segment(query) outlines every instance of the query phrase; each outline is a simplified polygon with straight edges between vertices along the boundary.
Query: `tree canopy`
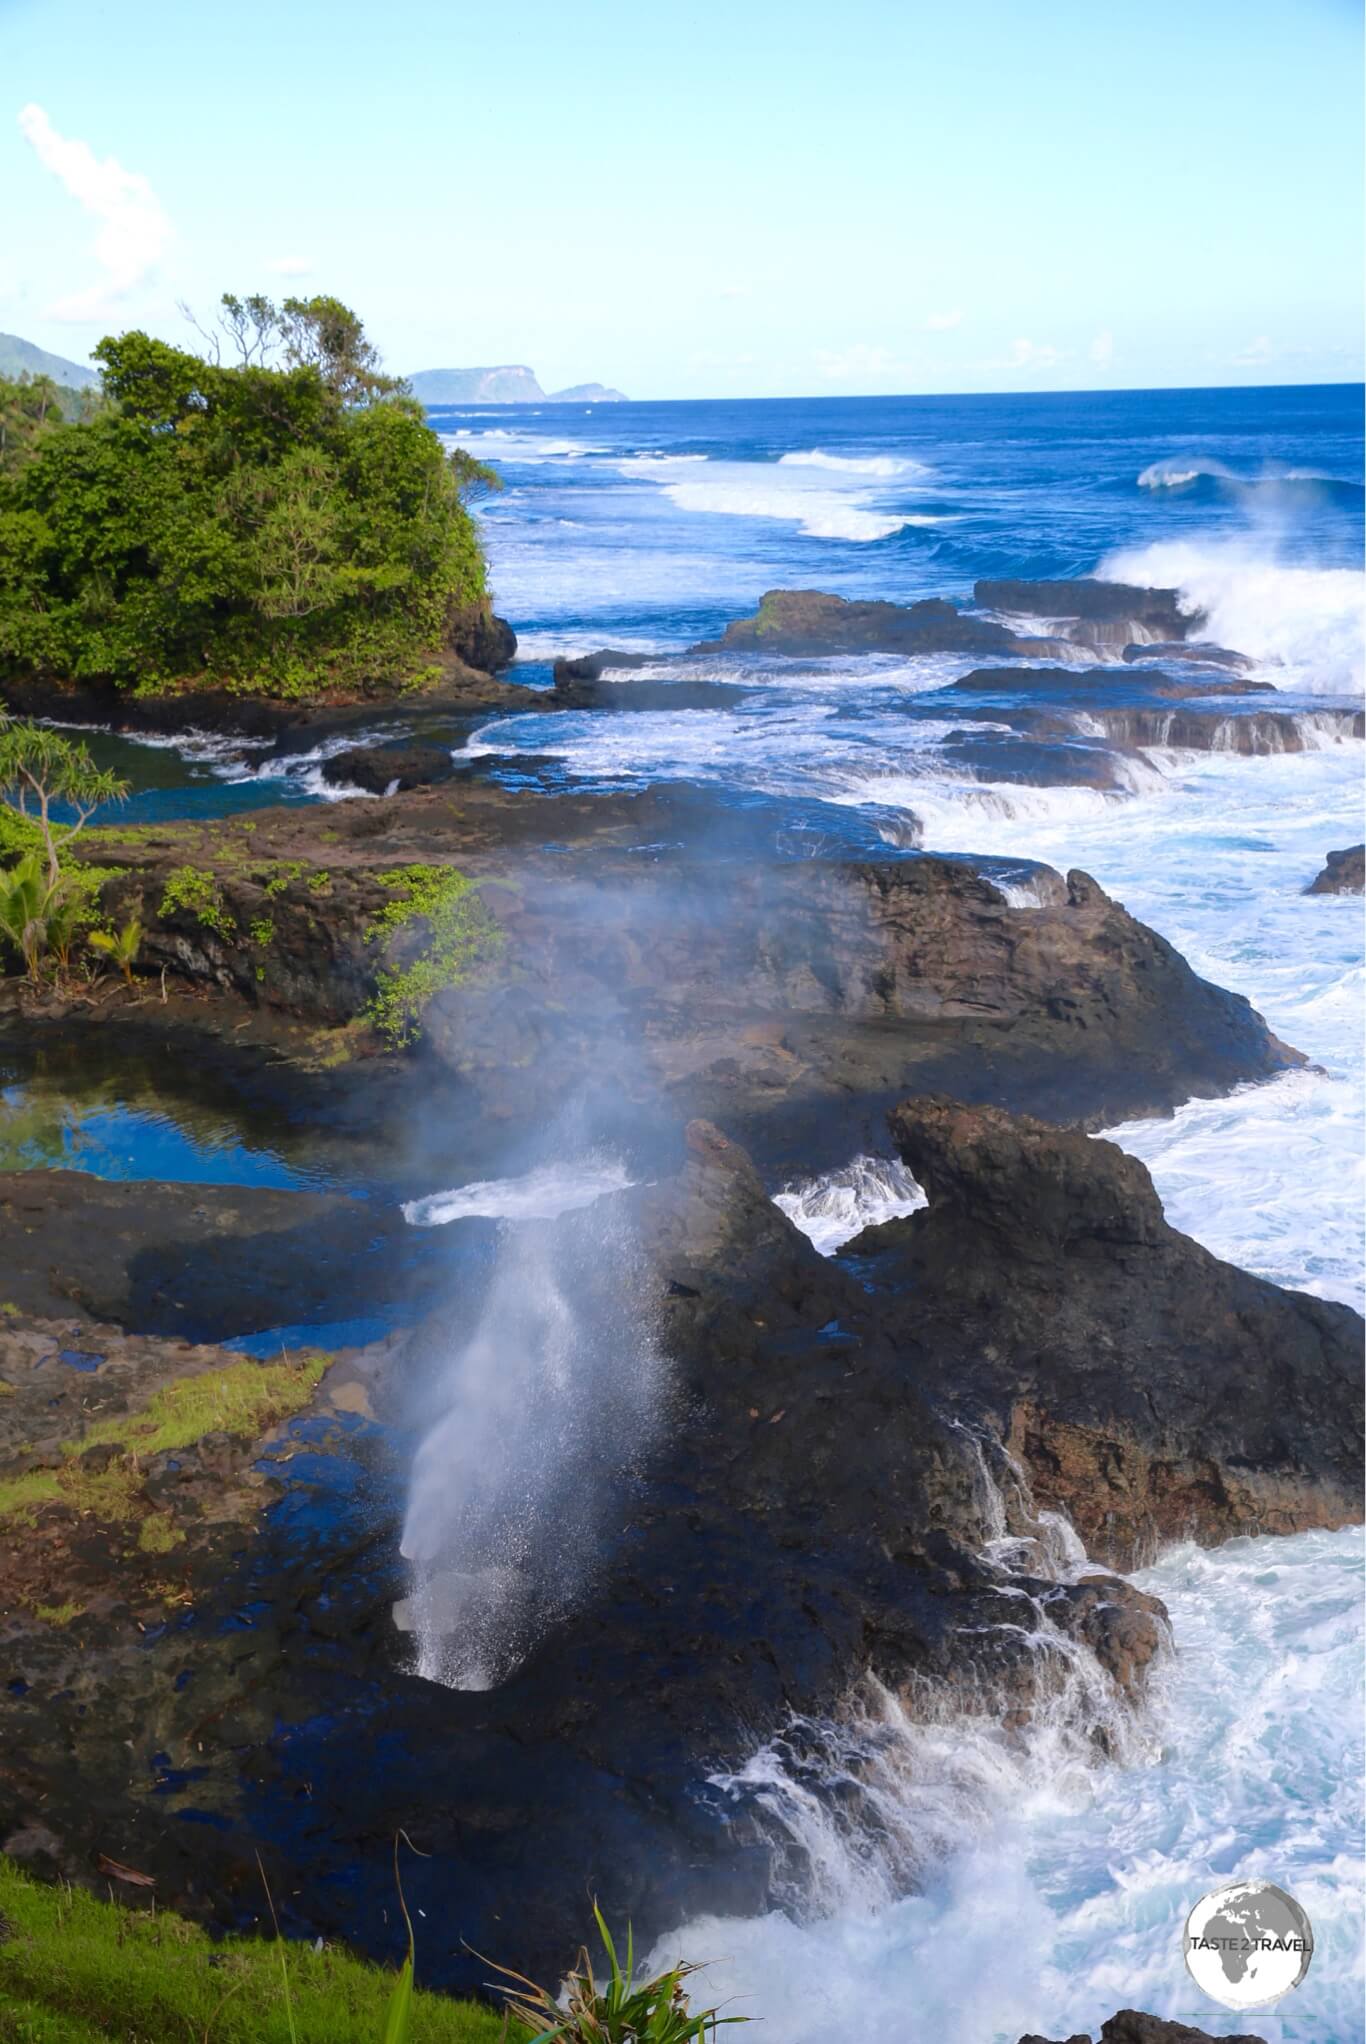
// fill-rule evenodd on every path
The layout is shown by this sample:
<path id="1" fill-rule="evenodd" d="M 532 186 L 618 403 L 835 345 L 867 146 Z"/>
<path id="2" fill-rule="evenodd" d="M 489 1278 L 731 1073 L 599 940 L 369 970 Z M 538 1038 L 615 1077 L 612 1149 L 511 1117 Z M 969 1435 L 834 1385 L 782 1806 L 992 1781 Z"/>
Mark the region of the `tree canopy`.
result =
<path id="1" fill-rule="evenodd" d="M 0 385 L 0 673 L 153 690 L 215 685 L 275 694 L 308 694 L 332 685 L 353 688 L 406 679 L 439 647 L 452 614 L 484 599 L 483 561 L 464 495 L 481 477 L 447 454 L 404 386 L 384 374 L 359 318 L 334 298 L 271 300 L 225 295 L 207 359 L 134 330 L 99 343 L 104 401 L 73 420 L 36 385 Z"/>

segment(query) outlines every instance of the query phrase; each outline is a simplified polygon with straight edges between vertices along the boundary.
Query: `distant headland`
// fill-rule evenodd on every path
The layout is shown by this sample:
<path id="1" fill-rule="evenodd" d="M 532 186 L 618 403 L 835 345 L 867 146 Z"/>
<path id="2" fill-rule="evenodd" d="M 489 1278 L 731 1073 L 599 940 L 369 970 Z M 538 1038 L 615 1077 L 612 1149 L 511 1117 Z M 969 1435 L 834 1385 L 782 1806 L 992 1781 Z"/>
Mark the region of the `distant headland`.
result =
<path id="1" fill-rule="evenodd" d="M 98 385 L 99 373 L 93 366 L 78 364 L 51 353 L 16 335 L 0 333 L 0 376 L 11 378 L 45 376 L 61 386 L 77 389 Z"/>
<path id="2" fill-rule="evenodd" d="M 413 394 L 425 405 L 565 403 L 627 402 L 623 392 L 594 381 L 551 392 L 543 390 L 534 372 L 526 365 L 504 365 L 487 367 L 437 368 L 416 372 L 407 379 Z"/>

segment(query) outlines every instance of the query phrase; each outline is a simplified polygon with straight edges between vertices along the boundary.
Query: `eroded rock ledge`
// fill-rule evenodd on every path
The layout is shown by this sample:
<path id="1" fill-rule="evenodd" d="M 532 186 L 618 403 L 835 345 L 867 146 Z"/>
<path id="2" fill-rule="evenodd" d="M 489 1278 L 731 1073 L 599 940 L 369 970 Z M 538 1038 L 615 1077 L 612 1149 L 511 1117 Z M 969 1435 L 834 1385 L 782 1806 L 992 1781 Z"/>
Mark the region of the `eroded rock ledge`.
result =
<path id="1" fill-rule="evenodd" d="M 1361 1517 L 1362 1320 L 1347 1306 L 1282 1289 L 1220 1260 L 1168 1224 L 1146 1168 L 1109 1142 L 991 1108 L 932 1098 L 906 1102 L 891 1116 L 895 1146 L 930 1196 L 926 1210 L 858 1237 L 848 1252 L 873 1256 L 882 1281 L 907 1286 L 906 1329 L 929 1350 L 927 1395 L 974 1418 L 988 1417 L 1029 1474 L 1038 1501 L 1067 1511 L 1091 1555 L 1129 1568 L 1166 1540 L 1342 1526 Z"/>
<path id="2" fill-rule="evenodd" d="M 690 788 L 661 786 L 636 795 L 539 797 L 461 782 L 382 803 L 268 812 L 242 823 L 88 832 L 82 857 L 110 872 L 105 901 L 117 917 L 141 916 L 144 968 L 236 1002 L 339 1028 L 363 1015 L 381 976 L 418 967 L 436 940 L 429 916 L 395 914 L 420 884 L 465 875 L 484 938 L 433 983 L 425 1043 L 487 1114 L 525 1119 L 609 1069 L 644 1096 L 662 1090 L 675 1113 L 706 1113 L 762 1148 L 818 1170 L 880 1134 L 882 1112 L 907 1090 L 944 1090 L 1094 1125 L 1217 1093 L 1303 1060 L 1271 1034 L 1245 1000 L 1200 981 L 1170 945 L 1130 916 L 1084 874 L 1048 875 L 1040 906 L 1018 907 L 972 862 L 923 856 L 856 857 L 832 842 L 823 858 L 793 856 L 817 835 L 758 803 L 739 813 Z"/>

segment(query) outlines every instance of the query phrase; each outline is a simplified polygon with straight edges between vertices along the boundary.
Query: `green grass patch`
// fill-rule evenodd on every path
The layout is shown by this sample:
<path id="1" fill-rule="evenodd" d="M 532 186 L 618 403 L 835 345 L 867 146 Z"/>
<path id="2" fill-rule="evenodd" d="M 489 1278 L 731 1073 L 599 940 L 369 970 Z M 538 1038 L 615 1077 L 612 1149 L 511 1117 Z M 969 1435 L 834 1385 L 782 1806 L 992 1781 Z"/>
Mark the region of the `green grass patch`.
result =
<path id="1" fill-rule="evenodd" d="M 295 1363 L 260 1364 L 245 1362 L 170 1383 L 157 1391 L 141 1411 L 92 1426 L 80 1443 L 67 1444 L 73 1452 L 111 1443 L 135 1455 L 154 1455 L 186 1449 L 211 1431 L 246 1437 L 258 1435 L 305 1404 L 333 1358 L 323 1351 L 305 1352 Z"/>
<path id="2" fill-rule="evenodd" d="M 130 1910 L 79 1891 L 37 1883 L 0 1859 L 0 1909 L 8 1930 L 0 1949 L 0 2039 L 5 2044 L 207 2044 L 291 2044 L 291 2029 L 283 1995 L 279 1948 L 264 1940 L 235 1938 L 219 1941 L 175 1915 Z M 381 2044 L 396 1975 L 336 1950 L 290 1945 L 286 1955 L 297 2044 Z M 412 2044 L 501 2044 L 503 2019 L 482 2006 L 419 1991 L 412 2002 Z"/>
<path id="3" fill-rule="evenodd" d="M 35 1616 L 46 1623 L 57 1626 L 65 1626 L 83 1614 L 84 1607 L 71 1601 L 55 1605 L 40 1604 L 33 1607 Z"/>
<path id="4" fill-rule="evenodd" d="M 182 1538 L 169 1516 L 148 1504 L 140 1471 L 140 1459 L 185 1450 L 212 1432 L 253 1440 L 306 1404 L 332 1359 L 328 1353 L 310 1350 L 293 1362 L 262 1365 L 246 1361 L 163 1385 L 139 1411 L 103 1421 L 91 1427 L 82 1439 L 64 1443 L 61 1468 L 28 1472 L 0 1481 L 0 1518 L 30 1523 L 40 1507 L 56 1504 L 112 1524 L 139 1524 L 138 1545 L 145 1553 L 168 1553 Z M 106 1458 L 91 1458 L 90 1451 L 104 1447 L 116 1451 Z"/>

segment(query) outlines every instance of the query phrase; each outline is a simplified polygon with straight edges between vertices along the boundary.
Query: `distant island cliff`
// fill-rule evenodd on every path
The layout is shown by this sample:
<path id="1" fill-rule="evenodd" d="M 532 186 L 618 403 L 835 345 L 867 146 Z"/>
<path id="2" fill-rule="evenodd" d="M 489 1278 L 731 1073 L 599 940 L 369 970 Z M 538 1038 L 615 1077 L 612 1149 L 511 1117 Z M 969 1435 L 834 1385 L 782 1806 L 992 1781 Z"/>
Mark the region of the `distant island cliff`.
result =
<path id="1" fill-rule="evenodd" d="M 550 392 L 543 390 L 532 370 L 524 365 L 502 365 L 485 367 L 437 368 L 416 372 L 407 379 L 414 395 L 425 405 L 563 403 L 627 402 L 623 392 L 593 381 Z"/>
<path id="2" fill-rule="evenodd" d="M 51 353 L 19 336 L 0 333 L 0 375 L 9 378 L 48 376 L 60 386 L 77 389 L 95 386 L 99 380 L 99 373 L 93 366 L 79 364 Z"/>

